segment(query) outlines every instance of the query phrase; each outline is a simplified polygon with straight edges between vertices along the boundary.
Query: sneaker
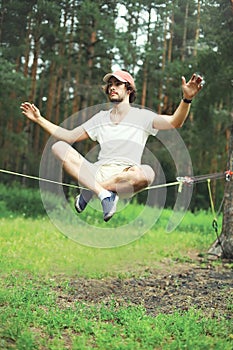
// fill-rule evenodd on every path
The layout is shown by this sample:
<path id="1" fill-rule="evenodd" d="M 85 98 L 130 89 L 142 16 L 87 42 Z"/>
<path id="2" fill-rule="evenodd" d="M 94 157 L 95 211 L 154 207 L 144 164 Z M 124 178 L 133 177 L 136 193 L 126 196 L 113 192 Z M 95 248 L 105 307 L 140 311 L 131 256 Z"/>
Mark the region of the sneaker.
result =
<path id="1" fill-rule="evenodd" d="M 81 213 L 86 207 L 88 203 L 91 199 L 93 195 L 93 193 L 91 191 L 87 190 L 83 190 L 75 199 L 75 208 L 78 213 Z"/>
<path id="2" fill-rule="evenodd" d="M 105 222 L 109 221 L 115 213 L 116 211 L 117 201 L 118 203 L 119 198 L 115 192 L 111 192 L 111 196 L 109 197 L 104 198 L 101 203 L 102 204 L 103 212 L 103 217 Z"/>

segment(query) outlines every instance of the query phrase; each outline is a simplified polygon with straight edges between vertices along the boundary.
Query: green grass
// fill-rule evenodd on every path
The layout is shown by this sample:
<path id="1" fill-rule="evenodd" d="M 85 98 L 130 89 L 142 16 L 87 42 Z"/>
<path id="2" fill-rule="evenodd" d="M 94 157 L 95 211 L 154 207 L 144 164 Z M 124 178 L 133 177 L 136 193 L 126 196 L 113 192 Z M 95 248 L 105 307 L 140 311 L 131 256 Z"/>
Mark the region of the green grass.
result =
<path id="1" fill-rule="evenodd" d="M 0 332 L 1 339 L 0 344 L 0 349 L 50 349 L 54 350 L 69 349 L 75 350 L 98 349 L 125 349 L 129 350 L 174 349 L 207 350 L 211 349 L 232 350 L 231 338 L 232 338 L 230 321 L 205 318 L 201 312 L 192 309 L 183 313 L 177 312 L 170 315 L 160 314 L 156 317 L 148 316 L 142 306 L 134 307 L 117 307 L 113 299 L 110 305 L 89 305 L 75 301 L 61 305 L 57 293 L 57 284 L 54 279 L 44 280 L 38 277 L 24 274 L 6 275 L 0 295 L 2 328 Z M 59 284 L 60 291 L 69 294 L 69 285 L 65 282 Z"/>
<path id="2" fill-rule="evenodd" d="M 229 320 L 222 318 L 208 318 L 195 308 L 185 312 L 176 312 L 172 314 L 160 314 L 156 317 L 148 316 L 142 306 L 135 307 L 130 304 L 126 307 L 119 307 L 113 299 L 108 306 L 82 303 L 74 299 L 62 303 L 61 295 L 69 296 L 72 292 L 71 279 L 80 277 L 89 278 L 103 278 L 107 276 L 116 276 L 121 278 L 146 275 L 148 269 L 155 270 L 166 264 L 171 272 L 173 267 L 180 262 L 194 263 L 191 258 L 194 253 L 205 251 L 216 237 L 211 225 L 212 217 L 210 212 L 187 213 L 178 228 L 170 234 L 166 233 L 166 225 L 172 211 L 165 210 L 154 227 L 133 243 L 121 247 L 102 249 L 87 247 L 76 243 L 62 235 L 42 212 L 36 215 L 36 206 L 33 207 L 33 215 L 30 215 L 29 202 L 23 209 L 16 206 L 9 208 L 11 194 L 6 191 L 9 201 L 0 201 L 1 212 L 0 227 L 1 236 L 0 249 L 1 284 L 0 289 L 0 349 L 51 350 L 71 349 L 76 350 L 96 349 L 105 350 L 147 350 L 154 349 L 227 350 L 232 350 L 233 329 Z M 135 203 L 134 208 L 133 212 L 137 212 L 138 208 Z"/>
<path id="3" fill-rule="evenodd" d="M 36 219 L 13 216 L 14 217 L 0 219 L 1 243 L 1 268 L 7 272 L 11 272 L 11 270 L 26 271 L 48 275 L 65 273 L 67 275 L 77 274 L 81 276 L 93 277 L 110 275 L 142 272 L 147 267 L 155 268 L 165 259 L 169 259 L 171 265 L 176 263 L 177 260 L 187 258 L 190 252 L 205 251 L 215 238 L 214 232 L 211 227 L 211 217 L 205 212 L 194 215 L 189 212 L 178 230 L 168 234 L 163 225 L 166 221 L 166 216 L 170 215 L 168 210 L 164 212 L 165 219 L 161 218 L 161 222 L 139 239 L 132 243 L 121 247 L 105 249 L 101 249 L 82 246 L 70 240 L 60 233 L 52 224 L 47 217 Z M 195 230 L 190 230 L 191 220 L 193 226 L 196 224 Z M 203 229 L 203 224 L 207 225 L 204 232 Z M 206 224 L 209 219 L 210 225 Z"/>

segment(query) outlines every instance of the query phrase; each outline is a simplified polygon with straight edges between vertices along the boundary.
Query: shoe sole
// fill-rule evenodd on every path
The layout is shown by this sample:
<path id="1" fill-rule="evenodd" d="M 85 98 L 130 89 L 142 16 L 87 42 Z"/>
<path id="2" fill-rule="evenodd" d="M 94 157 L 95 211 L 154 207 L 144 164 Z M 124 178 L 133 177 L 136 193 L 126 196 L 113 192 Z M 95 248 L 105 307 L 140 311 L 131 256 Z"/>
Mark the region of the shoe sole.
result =
<path id="1" fill-rule="evenodd" d="M 112 208 L 112 212 L 111 210 L 109 214 L 108 212 L 108 215 L 104 217 L 104 221 L 107 222 L 112 218 L 116 211 L 116 207 L 119 199 L 120 198 L 116 195 L 114 203 L 114 207 Z"/>
<path id="2" fill-rule="evenodd" d="M 75 201 L 75 208 L 78 213 L 80 213 L 86 208 L 82 209 L 80 208 L 78 204 L 78 196 L 77 199 Z"/>

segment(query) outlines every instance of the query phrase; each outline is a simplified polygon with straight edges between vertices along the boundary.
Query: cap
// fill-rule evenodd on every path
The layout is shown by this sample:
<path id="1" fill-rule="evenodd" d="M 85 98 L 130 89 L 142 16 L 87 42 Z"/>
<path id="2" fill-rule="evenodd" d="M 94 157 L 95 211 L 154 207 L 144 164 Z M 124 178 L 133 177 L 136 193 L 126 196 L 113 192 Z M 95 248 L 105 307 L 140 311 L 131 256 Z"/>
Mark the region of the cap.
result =
<path id="1" fill-rule="evenodd" d="M 126 71 L 119 70 L 114 72 L 106 74 L 103 79 L 103 81 L 107 83 L 112 76 L 119 80 L 119 81 L 123 82 L 127 83 L 126 82 L 130 83 L 135 89 L 135 85 L 134 80 L 130 73 L 129 73 Z"/>

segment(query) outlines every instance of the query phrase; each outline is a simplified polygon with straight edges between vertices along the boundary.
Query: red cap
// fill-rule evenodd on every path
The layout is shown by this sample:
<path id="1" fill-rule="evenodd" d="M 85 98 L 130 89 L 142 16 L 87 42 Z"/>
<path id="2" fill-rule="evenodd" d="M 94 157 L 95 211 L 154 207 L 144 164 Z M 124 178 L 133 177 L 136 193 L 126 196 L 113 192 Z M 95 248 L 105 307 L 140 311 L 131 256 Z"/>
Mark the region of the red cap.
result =
<path id="1" fill-rule="evenodd" d="M 119 81 L 127 83 L 126 82 L 130 83 L 135 89 L 135 85 L 133 77 L 126 71 L 119 70 L 112 73 L 109 73 L 104 76 L 103 81 L 107 83 L 112 76 L 119 80 Z"/>

